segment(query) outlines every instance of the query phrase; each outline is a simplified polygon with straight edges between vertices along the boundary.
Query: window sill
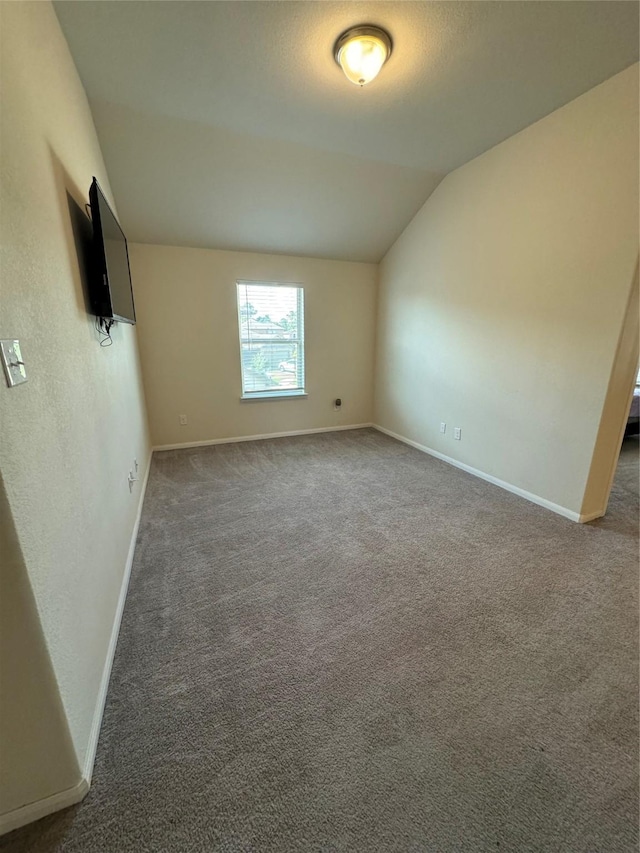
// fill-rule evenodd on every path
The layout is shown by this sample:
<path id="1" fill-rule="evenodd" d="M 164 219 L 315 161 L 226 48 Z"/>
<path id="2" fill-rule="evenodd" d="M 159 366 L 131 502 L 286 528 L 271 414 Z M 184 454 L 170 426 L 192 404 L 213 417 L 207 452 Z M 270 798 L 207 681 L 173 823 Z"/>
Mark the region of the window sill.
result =
<path id="1" fill-rule="evenodd" d="M 307 398 L 307 392 L 295 390 L 297 391 L 257 392 L 241 396 L 240 401 L 245 402 L 285 399 L 294 399 Z"/>

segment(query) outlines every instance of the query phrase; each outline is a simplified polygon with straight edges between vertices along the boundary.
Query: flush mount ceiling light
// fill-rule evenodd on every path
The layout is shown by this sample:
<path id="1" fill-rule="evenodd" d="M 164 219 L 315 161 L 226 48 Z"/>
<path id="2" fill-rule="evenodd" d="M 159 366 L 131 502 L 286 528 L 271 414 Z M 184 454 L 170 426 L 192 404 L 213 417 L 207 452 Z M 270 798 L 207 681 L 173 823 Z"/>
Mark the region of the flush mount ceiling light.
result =
<path id="1" fill-rule="evenodd" d="M 346 76 L 353 83 L 362 87 L 376 77 L 380 70 L 391 54 L 392 48 L 391 36 L 384 30 L 378 27 L 370 25 L 361 25 L 345 31 L 337 40 L 334 47 L 334 55 L 336 62 L 340 65 Z"/>

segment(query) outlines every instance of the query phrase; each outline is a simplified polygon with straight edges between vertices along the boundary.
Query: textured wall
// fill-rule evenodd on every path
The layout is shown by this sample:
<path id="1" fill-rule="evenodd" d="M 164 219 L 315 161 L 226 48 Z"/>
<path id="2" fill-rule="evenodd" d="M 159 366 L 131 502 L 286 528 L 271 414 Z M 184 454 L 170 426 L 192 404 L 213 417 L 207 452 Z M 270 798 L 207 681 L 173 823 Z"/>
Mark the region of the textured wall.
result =
<path id="1" fill-rule="evenodd" d="M 620 411 L 628 413 L 638 371 L 639 357 L 639 291 L 638 268 L 637 267 L 623 326 L 619 337 L 616 355 L 601 419 L 583 503 L 582 512 L 587 516 L 602 512 L 608 499 L 617 465 L 624 424 L 621 424 Z"/>
<path id="2" fill-rule="evenodd" d="M 378 424 L 571 511 L 580 511 L 638 255 L 638 68 L 636 64 L 447 176 L 383 260 L 380 272 L 375 419 Z M 615 401 L 620 423 L 627 399 Z M 462 426 L 462 441 L 453 441 L 453 426 Z M 438 432 L 441 420 L 449 425 L 446 435 Z"/>
<path id="3" fill-rule="evenodd" d="M 154 444 L 158 445 L 371 422 L 377 265 L 294 257 L 134 244 L 130 249 L 145 387 Z M 305 290 L 305 356 L 307 399 L 241 402 L 240 356 L 236 300 L 236 281 L 242 279 L 301 283 Z M 333 399 L 342 397 L 342 411 L 334 411 Z M 179 414 L 188 415 L 188 426 L 179 426 Z"/>
<path id="4" fill-rule="evenodd" d="M 112 348 L 102 349 L 87 312 L 69 210 L 84 207 L 92 175 L 96 175 L 109 195 L 109 185 L 86 97 L 50 3 L 2 3 L 2 164 L 1 168 L 2 302 L 0 338 L 20 338 L 29 382 L 10 390 L 0 381 L 1 432 L 0 460 L 9 506 L 28 577 L 1 589 L 19 607 L 21 590 L 31 586 L 79 764 L 83 765 L 140 493 L 129 494 L 127 474 L 137 456 L 143 476 L 149 450 L 134 328 L 117 326 Z M 14 637 L 13 650 L 24 668 L 34 667 L 32 620 L 23 621 L 24 643 Z M 34 777 L 33 800 L 43 794 Z M 20 767 L 9 767 L 19 777 Z"/>
<path id="5" fill-rule="evenodd" d="M 3 592 L 0 596 L 0 752 L 2 759 L 2 771 L 0 775 L 0 815 L 33 801 L 72 787 L 80 781 L 80 772 L 33 596 L 7 501 L 3 483 L 0 477 L 0 588 Z"/>

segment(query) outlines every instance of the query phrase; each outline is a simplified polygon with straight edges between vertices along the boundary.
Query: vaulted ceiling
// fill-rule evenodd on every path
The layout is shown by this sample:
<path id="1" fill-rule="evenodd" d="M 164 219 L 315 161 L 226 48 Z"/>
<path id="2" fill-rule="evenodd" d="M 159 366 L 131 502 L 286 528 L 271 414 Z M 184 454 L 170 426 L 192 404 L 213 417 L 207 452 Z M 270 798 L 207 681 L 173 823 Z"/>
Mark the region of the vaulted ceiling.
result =
<path id="1" fill-rule="evenodd" d="M 633 2 L 454 2 L 270 2 L 156 2 L 152 0 L 59 2 L 54 5 L 91 104 L 121 222 L 131 241 L 274 252 L 353 260 L 378 261 L 446 174 L 638 60 L 638 4 Z M 376 81 L 361 89 L 348 82 L 333 59 L 333 43 L 342 30 L 360 23 L 378 23 L 391 33 L 395 49 Z"/>

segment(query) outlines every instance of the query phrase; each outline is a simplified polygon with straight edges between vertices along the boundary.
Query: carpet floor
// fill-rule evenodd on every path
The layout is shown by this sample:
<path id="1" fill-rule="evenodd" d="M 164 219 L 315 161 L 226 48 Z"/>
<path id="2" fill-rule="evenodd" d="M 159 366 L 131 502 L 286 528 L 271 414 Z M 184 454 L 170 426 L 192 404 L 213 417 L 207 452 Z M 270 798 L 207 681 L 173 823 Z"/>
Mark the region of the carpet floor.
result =
<path id="1" fill-rule="evenodd" d="M 82 804 L 0 839 L 0 850 L 36 853 L 204 853 L 208 851 L 374 851 L 632 853 L 638 846 L 638 439 L 625 441 L 608 516 L 580 526 L 378 433 L 358 430 L 154 454 L 125 612 L 111 680 L 91 791 Z"/>

